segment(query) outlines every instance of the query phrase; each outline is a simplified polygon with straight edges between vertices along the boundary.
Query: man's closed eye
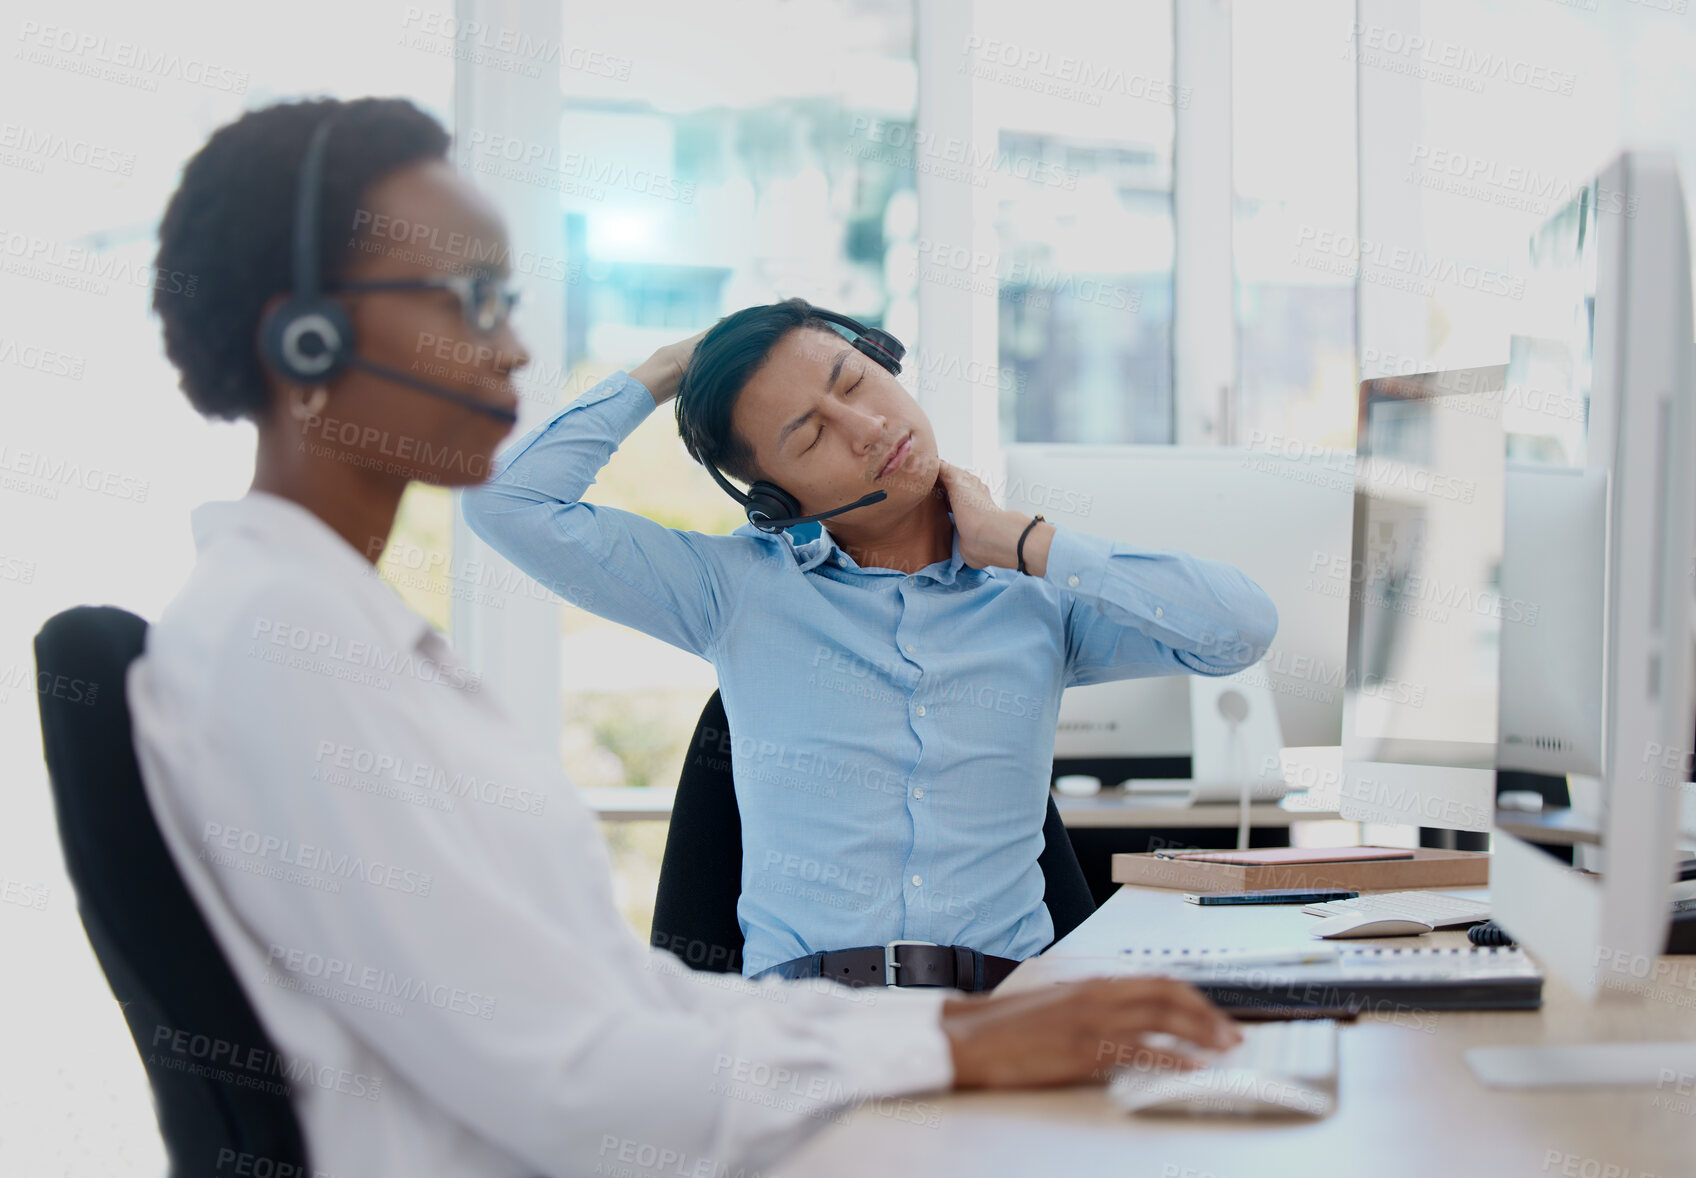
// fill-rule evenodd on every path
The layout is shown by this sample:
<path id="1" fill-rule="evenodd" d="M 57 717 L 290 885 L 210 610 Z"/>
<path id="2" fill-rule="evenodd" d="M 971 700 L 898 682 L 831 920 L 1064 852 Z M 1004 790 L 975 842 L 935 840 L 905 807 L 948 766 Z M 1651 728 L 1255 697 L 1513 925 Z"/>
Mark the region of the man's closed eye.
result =
<path id="1" fill-rule="evenodd" d="M 822 437 L 824 430 L 822 423 L 818 432 L 810 445 L 802 451 L 802 454 L 809 452 L 818 442 Z M 844 390 L 844 396 L 858 388 L 864 377 L 864 370 L 862 369 L 859 377 L 848 389 Z"/>

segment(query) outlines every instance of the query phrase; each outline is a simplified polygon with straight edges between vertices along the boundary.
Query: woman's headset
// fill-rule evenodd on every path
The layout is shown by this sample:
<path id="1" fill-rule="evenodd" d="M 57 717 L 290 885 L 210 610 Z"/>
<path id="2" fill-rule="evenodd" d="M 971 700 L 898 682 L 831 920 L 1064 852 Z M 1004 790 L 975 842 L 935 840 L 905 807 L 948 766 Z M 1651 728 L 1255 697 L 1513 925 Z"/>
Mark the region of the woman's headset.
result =
<path id="1" fill-rule="evenodd" d="M 315 126 L 304 153 L 296 189 L 295 213 L 292 237 L 292 289 L 290 297 L 262 319 L 259 343 L 262 358 L 279 374 L 302 385 L 325 383 L 347 367 L 352 352 L 353 328 L 344 306 L 323 293 L 318 264 L 318 210 L 327 141 L 338 116 L 332 113 Z"/>

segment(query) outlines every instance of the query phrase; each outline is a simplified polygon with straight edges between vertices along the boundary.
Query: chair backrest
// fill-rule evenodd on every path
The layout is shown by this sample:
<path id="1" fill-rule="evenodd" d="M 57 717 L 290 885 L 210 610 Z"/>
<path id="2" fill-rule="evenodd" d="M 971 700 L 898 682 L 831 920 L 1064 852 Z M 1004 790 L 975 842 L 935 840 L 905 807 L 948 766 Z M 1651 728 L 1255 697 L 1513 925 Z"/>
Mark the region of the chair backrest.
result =
<path id="1" fill-rule="evenodd" d="M 1044 828 L 1044 849 L 1039 856 L 1039 866 L 1044 874 L 1045 886 L 1044 901 L 1050 913 L 1056 942 L 1069 934 L 1095 912 L 1096 904 L 1072 842 L 1051 793 L 1048 798 Z"/>
<path id="2" fill-rule="evenodd" d="M 740 894 L 742 855 L 739 811 L 733 784 L 728 723 L 719 692 L 715 691 L 702 712 L 681 774 L 661 865 L 653 922 L 652 943 L 673 952 L 695 969 L 720 972 L 740 972 L 743 939 L 735 908 Z M 1096 910 L 1093 898 L 1055 803 L 1050 796 L 1044 826 L 1045 847 L 1038 859 L 1045 878 L 1045 899 L 1058 941 Z"/>
<path id="3" fill-rule="evenodd" d="M 740 893 L 742 853 L 740 815 L 733 787 L 727 719 L 720 694 L 716 689 L 705 705 L 687 753 L 673 807 L 659 875 L 651 937 L 652 943 L 672 952 L 697 971 L 741 972 L 743 937 L 736 913 Z"/>
<path id="4" fill-rule="evenodd" d="M 176 870 L 147 801 L 134 751 L 124 674 L 144 647 L 147 625 L 140 617 L 112 607 L 77 607 L 52 617 L 34 639 L 42 730 L 61 843 L 82 922 L 143 1060 L 174 1178 L 229 1172 L 310 1174 L 304 1138 L 290 1098 L 287 1077 L 293 1070 L 279 1057 Z"/>

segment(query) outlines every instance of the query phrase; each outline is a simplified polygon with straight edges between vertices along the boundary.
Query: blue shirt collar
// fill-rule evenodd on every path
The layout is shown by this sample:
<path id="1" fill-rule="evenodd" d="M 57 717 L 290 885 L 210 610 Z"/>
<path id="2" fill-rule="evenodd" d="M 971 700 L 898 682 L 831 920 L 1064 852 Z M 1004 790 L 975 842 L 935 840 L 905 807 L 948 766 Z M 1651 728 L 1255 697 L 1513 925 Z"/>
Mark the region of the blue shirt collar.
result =
<path id="1" fill-rule="evenodd" d="M 767 533 L 750 524 L 735 529 L 733 534 L 753 536 L 787 548 L 799 571 L 806 572 L 829 561 L 846 571 L 872 576 L 905 576 L 897 570 L 873 568 L 863 570 L 837 542 L 822 522 L 813 522 L 778 533 Z M 986 571 L 965 565 L 960 552 L 958 529 L 953 534 L 951 557 L 946 561 L 936 562 L 915 573 L 915 577 L 927 577 L 942 585 L 953 585 L 957 578 L 982 579 Z"/>

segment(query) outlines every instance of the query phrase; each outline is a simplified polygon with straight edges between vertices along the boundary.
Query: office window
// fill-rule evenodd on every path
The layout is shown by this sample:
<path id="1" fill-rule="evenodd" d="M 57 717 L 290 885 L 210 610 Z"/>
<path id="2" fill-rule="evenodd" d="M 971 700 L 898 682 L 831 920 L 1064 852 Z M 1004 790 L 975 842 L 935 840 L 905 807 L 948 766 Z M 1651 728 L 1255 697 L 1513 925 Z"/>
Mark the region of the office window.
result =
<path id="1" fill-rule="evenodd" d="M 1355 373 L 1355 275 L 1360 263 L 1350 252 L 1357 233 L 1357 169 L 1354 62 L 1341 51 L 1354 17 L 1354 0 L 1324 0 L 1296 6 L 1241 0 L 1232 5 L 1232 157 L 1237 357 L 1235 444 L 1274 434 L 1314 444 L 1353 447 L 1357 379 Z"/>
<path id="2" fill-rule="evenodd" d="M 1436 44 L 1464 44 L 1477 55 L 1510 53 L 1539 67 L 1534 85 L 1494 78 L 1478 83 L 1500 114 L 1488 120 L 1476 117 L 1478 95 L 1458 86 L 1428 86 L 1419 93 L 1420 141 L 1409 148 L 1408 178 L 1419 185 L 1419 220 L 1410 229 L 1430 263 L 1431 275 L 1416 291 L 1428 300 L 1430 368 L 1448 368 L 1525 360 L 1523 349 L 1542 326 L 1539 306 L 1551 293 L 1531 265 L 1527 242 L 1626 146 L 1668 146 L 1690 141 L 1689 120 L 1662 110 L 1689 76 L 1668 68 L 1693 43 L 1685 22 L 1670 13 L 1625 6 L 1618 13 L 1587 12 L 1581 7 L 1556 12 L 1549 21 L 1525 23 L 1512 5 L 1490 0 L 1474 4 L 1464 20 L 1439 8 L 1421 13 L 1422 31 Z M 1607 37 L 1631 68 L 1616 73 L 1596 58 L 1595 45 Z M 1645 126 L 1632 134 L 1621 130 L 1627 117 Z M 1690 173 L 1688 158 L 1681 161 L 1688 194 Z M 1515 336 L 1521 336 L 1521 356 L 1512 355 Z M 1510 381 L 1524 379 L 1518 364 Z"/>
<path id="3" fill-rule="evenodd" d="M 1232 5 L 1225 21 L 1149 1 L 1073 22 L 1066 14 L 999 1 L 975 6 L 974 104 L 997 130 L 1002 168 L 993 177 L 999 302 L 998 361 L 1010 375 L 1000 390 L 999 437 L 1002 442 L 1164 443 L 1179 438 L 1175 318 L 1186 315 L 1190 351 L 1235 358 L 1210 382 L 1190 382 L 1187 438 L 1242 445 L 1258 430 L 1348 445 L 1355 385 L 1353 261 L 1315 250 L 1312 239 L 1353 241 L 1357 224 L 1354 64 L 1339 51 L 1354 19 L 1352 3 L 1330 0 L 1294 11 L 1255 0 Z M 1180 219 L 1188 219 L 1193 281 L 1208 253 L 1235 271 L 1233 299 L 1177 298 L 1173 261 Z M 1174 159 L 1218 159 L 1190 172 L 1188 198 L 1175 187 Z M 1232 213 L 1214 216 L 1211 190 L 1230 185 Z M 1187 38 L 1183 70 L 1177 65 L 1179 37 Z M 1228 83 L 1231 102 L 1209 103 Z"/>
<path id="4" fill-rule="evenodd" d="M 911 297 L 886 283 L 892 253 L 910 257 L 914 230 L 911 142 L 915 94 L 913 14 L 909 0 L 745 4 L 726 22 L 704 21 L 700 5 L 673 1 L 623 9 L 567 10 L 573 42 L 601 54 L 606 68 L 563 69 L 560 138 L 537 168 L 538 181 L 557 185 L 565 226 L 566 286 L 566 401 L 616 369 L 633 367 L 659 346 L 684 338 L 742 307 L 797 295 L 877 325 L 915 319 Z M 717 679 L 709 663 L 566 604 L 562 609 L 562 760 L 581 787 L 676 786 L 689 737 Z M 592 501 L 635 511 L 673 527 L 723 534 L 746 522 L 740 508 L 685 454 L 666 406 L 628 440 L 594 484 Z M 647 934 L 665 822 L 607 823 L 621 907 L 638 930 Z"/>
<path id="5" fill-rule="evenodd" d="M 978 36 L 967 59 L 974 75 L 973 103 L 984 111 L 978 123 L 995 127 L 996 165 L 983 173 L 994 194 L 1001 367 L 1000 435 L 1002 442 L 1161 443 L 1173 438 L 1173 156 L 1177 108 L 1187 99 L 1173 78 L 1173 12 L 1170 0 L 1150 0 L 1085 10 L 996 0 L 973 7 Z"/>

